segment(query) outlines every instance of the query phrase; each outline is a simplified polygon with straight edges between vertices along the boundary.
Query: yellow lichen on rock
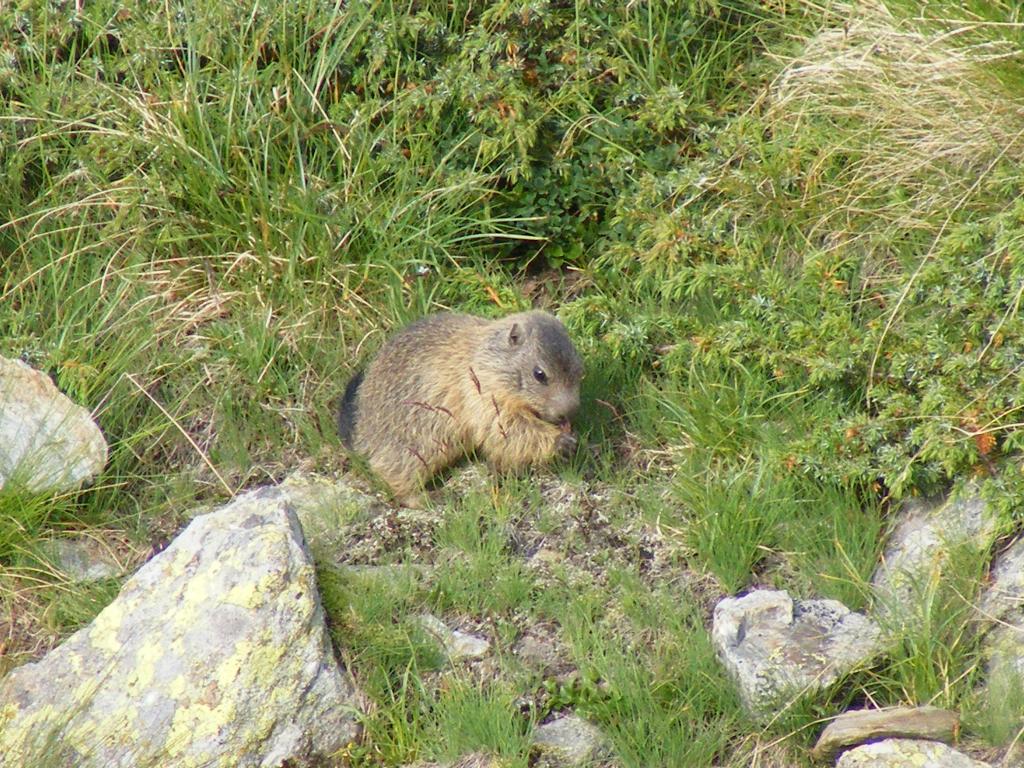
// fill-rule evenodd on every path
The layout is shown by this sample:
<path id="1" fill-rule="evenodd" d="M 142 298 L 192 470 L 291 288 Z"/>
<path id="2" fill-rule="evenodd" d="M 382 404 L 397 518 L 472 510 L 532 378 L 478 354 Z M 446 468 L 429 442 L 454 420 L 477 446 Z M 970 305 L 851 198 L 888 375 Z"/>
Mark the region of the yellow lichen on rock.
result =
<path id="1" fill-rule="evenodd" d="M 96 620 L 39 662 L 13 670 L 0 684 L 0 768 L 21 768 L 37 758 L 59 756 L 60 764 L 97 768 L 157 765 L 166 768 L 213 766 L 245 768 L 286 762 L 308 766 L 314 758 L 334 752 L 355 735 L 351 683 L 332 657 L 315 585 L 315 574 L 298 522 L 282 495 L 271 489 L 248 493 L 218 511 L 196 518 L 170 547 L 141 568 Z"/>
<path id="2" fill-rule="evenodd" d="M 95 650 L 115 653 L 121 648 L 121 643 L 118 638 L 118 631 L 124 616 L 121 605 L 113 603 L 101 612 L 96 618 L 88 630 L 90 643 Z"/>
<path id="3" fill-rule="evenodd" d="M 140 689 L 145 689 L 152 683 L 155 673 L 156 665 L 164 655 L 165 650 L 158 639 L 143 645 L 136 654 L 136 676 L 133 682 Z"/>

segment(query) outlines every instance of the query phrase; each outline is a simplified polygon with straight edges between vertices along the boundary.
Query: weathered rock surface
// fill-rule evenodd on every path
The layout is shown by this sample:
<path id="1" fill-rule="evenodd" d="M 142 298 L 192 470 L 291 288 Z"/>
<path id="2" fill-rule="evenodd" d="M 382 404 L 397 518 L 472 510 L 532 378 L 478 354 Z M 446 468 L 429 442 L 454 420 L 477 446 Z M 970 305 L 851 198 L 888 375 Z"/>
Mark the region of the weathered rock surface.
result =
<path id="1" fill-rule="evenodd" d="M 490 649 L 490 642 L 485 639 L 457 630 L 450 630 L 445 623 L 433 615 L 424 614 L 419 617 L 419 622 L 423 629 L 440 643 L 450 661 L 455 662 L 472 659 L 478 659 L 486 656 Z"/>
<path id="2" fill-rule="evenodd" d="M 981 646 L 986 674 L 982 692 L 996 711 L 1020 701 L 1024 690 L 1024 537 L 997 558 L 991 570 L 991 584 L 978 603 L 978 628 L 984 635 Z"/>
<path id="3" fill-rule="evenodd" d="M 965 545 L 982 549 L 990 547 L 998 533 L 996 516 L 974 488 L 966 488 L 959 496 L 944 500 L 910 500 L 900 513 L 900 521 L 890 537 L 883 559 L 872 578 L 876 612 L 886 628 L 895 630 L 920 613 L 916 607 L 931 584 L 938 584 L 952 553 Z"/>
<path id="4" fill-rule="evenodd" d="M 12 483 L 31 492 L 60 491 L 74 489 L 103 470 L 107 456 L 107 445 L 100 431 L 85 408 L 78 406 L 57 390 L 49 377 L 20 362 L 0 357 L 0 487 Z"/>
<path id="5" fill-rule="evenodd" d="M 596 726 L 573 714 L 559 718 L 537 728 L 534 733 L 534 746 L 539 754 L 536 765 L 557 768 L 588 765 L 607 758 L 610 754 L 610 746 L 602 733 Z"/>
<path id="6" fill-rule="evenodd" d="M 713 616 L 712 639 L 722 663 L 738 685 L 742 700 L 753 714 L 765 714 L 767 709 L 801 695 L 827 687 L 845 673 L 873 658 L 881 649 L 880 630 L 871 620 L 833 600 L 794 601 L 785 591 L 759 590 L 738 598 L 725 598 L 716 605 Z"/>
<path id="7" fill-rule="evenodd" d="M 317 544 L 329 549 L 339 542 L 346 523 L 356 517 L 366 515 L 370 509 L 380 505 L 379 500 L 359 490 L 345 480 L 304 472 L 295 472 L 276 485 L 260 489 L 266 501 L 286 504 L 293 510 L 301 525 L 307 542 L 312 546 Z M 201 507 L 192 511 L 191 516 L 197 516 L 209 512 L 211 508 Z"/>
<path id="8" fill-rule="evenodd" d="M 821 734 L 813 750 L 815 759 L 828 759 L 844 748 L 876 740 L 895 737 L 932 740 L 949 743 L 955 739 L 959 725 L 959 716 L 954 712 L 929 706 L 917 707 L 894 707 L 871 710 L 846 711 L 830 723 Z"/>
<path id="9" fill-rule="evenodd" d="M 513 648 L 513 654 L 526 668 L 539 675 L 564 681 L 576 668 L 571 661 L 569 652 L 558 639 L 557 632 L 553 626 L 538 624 L 527 628 Z"/>
<path id="10" fill-rule="evenodd" d="M 984 622 L 1002 622 L 1008 619 L 1014 623 L 1024 620 L 1024 536 L 1016 541 L 1004 552 L 997 557 L 990 571 L 991 583 L 978 603 L 979 619 Z"/>
<path id="11" fill-rule="evenodd" d="M 271 492 L 256 491 L 193 521 L 166 550 L 143 566 L 124 586 L 117 598 L 91 623 L 37 663 L 18 668 L 0 683 L 0 766 L 23 766 L 34 749 L 41 746 L 60 759 L 46 764 L 114 768 L 143 765 L 178 766 L 253 766 L 306 765 L 312 757 L 336 750 L 355 736 L 353 686 L 333 658 L 315 585 L 314 571 L 295 514 Z"/>
<path id="12" fill-rule="evenodd" d="M 458 758 L 454 761 L 449 763 L 418 762 L 402 768 L 501 768 L 505 764 L 493 756 L 481 753 L 473 753 Z"/>
<path id="13" fill-rule="evenodd" d="M 883 741 L 867 744 L 845 752 L 837 762 L 836 768 L 907 768 L 911 766 L 918 768 L 990 768 L 989 764 L 975 760 L 942 743 L 915 739 L 889 739 Z"/>
<path id="14" fill-rule="evenodd" d="M 126 571 L 109 551 L 104 548 L 97 540 L 83 536 L 59 538 L 51 540 L 44 545 L 44 550 L 59 570 L 72 581 L 87 582 L 102 580 L 122 575 Z"/>

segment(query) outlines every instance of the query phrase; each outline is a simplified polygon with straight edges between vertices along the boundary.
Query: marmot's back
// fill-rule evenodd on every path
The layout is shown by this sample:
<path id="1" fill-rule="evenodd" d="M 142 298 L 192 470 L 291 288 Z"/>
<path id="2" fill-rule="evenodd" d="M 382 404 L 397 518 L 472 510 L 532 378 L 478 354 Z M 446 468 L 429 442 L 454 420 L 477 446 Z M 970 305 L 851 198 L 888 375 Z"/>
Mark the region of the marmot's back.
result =
<path id="1" fill-rule="evenodd" d="M 492 321 L 461 314 L 436 314 L 417 321 L 390 339 L 363 373 L 348 383 L 339 415 L 339 430 L 348 447 L 366 456 L 374 470 L 386 480 L 403 503 L 418 503 L 421 486 L 437 470 L 479 448 L 498 469 L 513 468 L 545 460 L 576 445 L 567 421 L 578 406 L 582 362 L 561 322 L 544 312 L 527 312 Z"/>
<path id="2" fill-rule="evenodd" d="M 386 342 L 364 372 L 353 379 L 360 378 L 352 395 L 356 405 L 349 417 L 354 423 L 350 445 L 354 450 L 372 457 L 375 448 L 386 445 L 395 437 L 412 430 L 430 428 L 434 420 L 428 407 L 446 407 L 453 398 L 452 384 L 457 377 L 455 372 L 467 369 L 469 355 L 481 328 L 486 325 L 486 321 L 467 315 L 445 313 L 428 316 L 411 324 Z"/>

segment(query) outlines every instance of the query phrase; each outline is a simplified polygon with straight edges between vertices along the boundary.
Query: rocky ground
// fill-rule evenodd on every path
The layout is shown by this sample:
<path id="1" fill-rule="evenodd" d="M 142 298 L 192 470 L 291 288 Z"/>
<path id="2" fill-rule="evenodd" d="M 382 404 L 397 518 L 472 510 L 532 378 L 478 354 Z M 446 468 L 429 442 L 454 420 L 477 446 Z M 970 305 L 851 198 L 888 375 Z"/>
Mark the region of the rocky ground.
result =
<path id="1" fill-rule="evenodd" d="M 373 628 L 397 627 L 424 655 L 414 683 L 425 706 L 445 700 L 452 689 L 514 691 L 505 711 L 533 766 L 623 766 L 615 737 L 592 716 L 621 695 L 614 681 L 595 674 L 570 627 L 573 603 L 589 600 L 619 652 L 657 659 L 660 617 L 640 618 L 667 595 L 679 594 L 694 612 L 694 630 L 705 632 L 750 721 L 769 730 L 792 709 L 835 700 L 847 681 L 876 667 L 893 649 L 919 633 L 934 586 L 953 579 L 961 551 L 990 552 L 1006 528 L 974 483 L 947 498 L 910 501 L 899 510 L 870 586 L 869 611 L 856 613 L 836 600 L 795 598 L 784 590 L 761 587 L 732 597 L 687 567 L 687 551 L 620 487 L 584 480 L 568 482 L 541 471 L 530 477 L 531 495 L 504 495 L 504 483 L 475 463 L 452 471 L 423 510 L 396 508 L 357 474 L 300 473 L 241 495 L 226 505 L 191 510 L 187 527 L 161 550 L 126 558 L 117 544 L 98 535 L 58 537 L 48 544 L 52 564 L 70 583 L 128 579 L 92 622 L 40 659 L 12 670 L 0 683 L 2 765 L 29 765 L 47 755 L 83 765 L 216 765 L 348 764 L 373 738 L 371 722 L 388 703 L 376 699 Z M 835 718 L 806 757 L 842 766 L 986 766 L 993 751 L 954 745 L 960 735 L 960 713 L 926 705 L 880 708 L 866 701 Z M 1000 701 L 1024 685 L 1023 542 L 1008 540 L 991 567 L 991 582 L 976 602 L 972 633 L 982 640 L 978 695 Z M 45 417 L 23 437 L 3 475 L 17 478 L 26 456 L 49 470 L 31 475 L 34 493 L 85 480 L 75 447 L 49 441 Z M 72 408 L 25 404 L 19 387 L 20 424 L 30 424 L 32 412 L 82 419 Z M 467 752 L 446 766 L 506 765 L 499 753 Z M 101 454 L 86 421 L 84 444 L 89 455 Z M 44 383 L 37 389 L 60 404 L 62 396 Z M 784 762 L 793 745 L 764 759 Z M 543 607 L 546 600 L 563 601 L 562 610 Z M 33 373 L 15 365 L 18 381 Z"/>

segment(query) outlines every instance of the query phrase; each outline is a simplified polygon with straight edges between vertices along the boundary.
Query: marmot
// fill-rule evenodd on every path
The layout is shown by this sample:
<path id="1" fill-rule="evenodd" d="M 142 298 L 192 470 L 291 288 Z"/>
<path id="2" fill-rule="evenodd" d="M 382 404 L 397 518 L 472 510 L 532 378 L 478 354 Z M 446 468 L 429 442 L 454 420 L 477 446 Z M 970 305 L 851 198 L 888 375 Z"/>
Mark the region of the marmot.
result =
<path id="1" fill-rule="evenodd" d="M 338 416 L 338 427 L 345 446 L 367 457 L 371 468 L 389 485 L 400 504 L 421 507 L 423 486 L 436 472 L 474 451 L 480 451 L 497 471 L 512 470 L 570 453 L 577 445 L 569 421 L 579 406 L 583 363 L 563 324 L 549 313 L 532 310 L 493 321 L 464 314 L 447 313 L 431 315 L 417 321 L 388 340 L 363 372 L 357 373 L 347 385 Z"/>

